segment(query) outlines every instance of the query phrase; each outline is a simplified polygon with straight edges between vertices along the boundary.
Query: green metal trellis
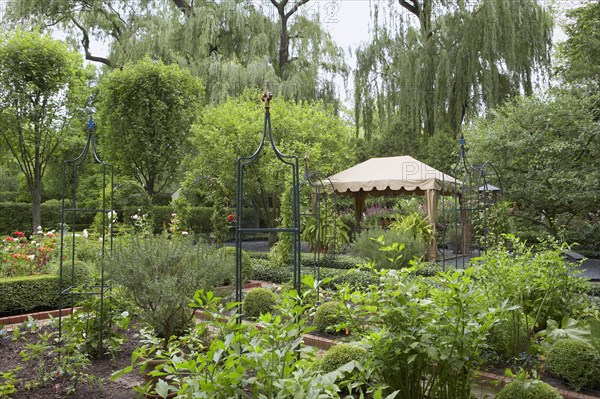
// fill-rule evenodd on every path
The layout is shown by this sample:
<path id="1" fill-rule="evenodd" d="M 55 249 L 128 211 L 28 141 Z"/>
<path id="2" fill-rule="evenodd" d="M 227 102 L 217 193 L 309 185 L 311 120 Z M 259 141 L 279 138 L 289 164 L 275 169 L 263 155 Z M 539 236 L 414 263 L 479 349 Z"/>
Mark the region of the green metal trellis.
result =
<path id="1" fill-rule="evenodd" d="M 299 194 L 299 166 L 298 157 L 281 153 L 276 144 L 272 133 L 270 113 L 270 102 L 272 98 L 267 81 L 262 99 L 265 105 L 264 126 L 262 136 L 258 147 L 252 155 L 245 157 L 239 157 L 237 161 L 237 182 L 236 225 L 236 301 L 241 303 L 242 297 L 242 239 L 245 234 L 266 233 L 279 233 L 292 234 L 292 250 L 291 263 L 293 279 L 293 286 L 299 294 L 301 290 L 300 249 L 300 217 Z M 264 146 L 268 131 L 269 142 L 277 158 L 283 163 L 290 166 L 292 170 L 292 217 L 291 226 L 274 228 L 262 227 L 242 227 L 243 223 L 244 169 L 257 162 Z"/>

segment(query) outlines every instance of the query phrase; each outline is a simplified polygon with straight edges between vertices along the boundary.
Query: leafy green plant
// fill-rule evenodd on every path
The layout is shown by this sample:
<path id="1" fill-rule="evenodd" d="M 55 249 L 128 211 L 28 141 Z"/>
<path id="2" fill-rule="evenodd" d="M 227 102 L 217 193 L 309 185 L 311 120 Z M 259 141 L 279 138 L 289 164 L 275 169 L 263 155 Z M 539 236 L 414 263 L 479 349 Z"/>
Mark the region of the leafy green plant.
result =
<path id="1" fill-rule="evenodd" d="M 566 381 L 572 387 L 577 391 L 595 381 L 600 375 L 599 363 L 600 365 L 600 355 L 596 349 L 590 344 L 574 339 L 568 338 L 559 340 L 553 344 L 546 356 L 546 370 L 551 374 Z"/>
<path id="2" fill-rule="evenodd" d="M 407 215 L 401 216 L 398 220 L 394 221 L 390 224 L 390 229 L 392 230 L 409 233 L 415 241 L 418 239 L 422 239 L 425 243 L 429 243 L 433 238 L 432 226 L 427 217 L 418 212 L 412 212 Z"/>
<path id="3" fill-rule="evenodd" d="M 53 381 L 57 389 L 61 389 L 68 394 L 74 392 L 80 382 L 84 381 L 90 383 L 98 380 L 92 375 L 86 372 L 92 362 L 84 349 L 84 338 L 79 335 L 64 334 L 59 345 L 54 344 L 55 339 L 58 339 L 57 332 L 43 332 L 38 334 L 39 340 L 34 343 L 27 344 L 20 354 L 22 360 L 26 366 L 35 370 L 35 378 L 25 383 L 25 388 L 31 388 L 45 385 Z"/>
<path id="4" fill-rule="evenodd" d="M 526 351 L 530 343 L 531 333 L 525 316 L 518 306 L 508 309 L 501 315 L 498 323 L 492 326 L 488 339 L 489 344 L 491 349 L 498 355 L 500 359 L 506 361 L 515 359 L 522 353 Z"/>
<path id="5" fill-rule="evenodd" d="M 548 320 L 547 325 L 545 330 L 540 331 L 537 335 L 544 338 L 544 343 L 550 345 L 562 339 L 568 339 L 580 341 L 588 344 L 592 344 L 592 338 L 591 329 L 589 325 L 580 320 L 576 320 L 566 316 L 562 320 L 560 325 L 556 320 Z"/>
<path id="6" fill-rule="evenodd" d="M 422 277 L 413 275 L 411 270 L 401 271 L 391 270 L 381 273 L 381 285 L 375 290 L 371 290 L 367 305 L 383 320 L 383 325 L 368 336 L 369 350 L 373 355 L 373 364 L 377 372 L 388 386 L 399 391 L 397 398 L 415 399 L 432 397 L 439 398 L 470 398 L 471 373 L 478 365 L 481 352 L 486 347 L 486 337 L 490 329 L 497 321 L 497 316 L 486 304 L 484 293 L 474 282 L 474 268 L 464 270 L 442 273 L 426 280 Z"/>
<path id="7" fill-rule="evenodd" d="M 326 372 L 331 372 L 343 366 L 352 361 L 363 363 L 367 357 L 368 353 L 366 349 L 354 343 L 340 343 L 342 344 L 335 345 L 328 349 L 320 363 L 321 369 Z"/>
<path id="8" fill-rule="evenodd" d="M 316 330 L 320 332 L 327 332 L 329 333 L 336 332 L 340 325 L 346 321 L 346 315 L 345 308 L 339 301 L 332 301 L 330 302 L 326 302 L 318 306 L 314 316 L 314 325 Z"/>
<path id="9" fill-rule="evenodd" d="M 306 241 L 310 244 L 311 250 L 315 251 L 337 253 L 350 241 L 350 228 L 346 225 L 342 219 L 337 217 L 330 212 L 322 210 L 319 222 L 317 224 L 317 219 L 314 217 L 307 218 L 302 233 L 302 239 Z"/>
<path id="10" fill-rule="evenodd" d="M 129 323 L 129 315 L 127 311 L 120 312 L 109 299 L 105 301 L 102 307 L 98 297 L 90 297 L 81 303 L 82 311 L 75 309 L 71 316 L 62 320 L 62 329 L 64 333 L 72 339 L 74 337 L 81 341 L 81 345 L 83 352 L 91 357 L 99 357 L 108 353 L 113 356 L 120 350 L 126 336 L 120 332 L 128 329 Z"/>
<path id="11" fill-rule="evenodd" d="M 15 368 L 7 371 L 0 372 L 0 398 L 5 399 L 11 399 L 13 394 L 17 393 L 17 389 L 15 385 L 20 381 L 16 376 L 16 372 L 22 368 L 19 366 Z"/>
<path id="12" fill-rule="evenodd" d="M 114 252 L 111 281 L 124 287 L 126 292 L 140 309 L 139 315 L 143 323 L 152 327 L 157 335 L 163 339 L 166 344 L 171 336 L 182 334 L 192 326 L 193 312 L 187 305 L 196 290 L 200 288 L 212 288 L 220 285 L 233 274 L 233 261 L 217 250 L 201 244 L 194 244 L 186 238 L 161 236 L 133 237 Z"/>
<path id="13" fill-rule="evenodd" d="M 349 247 L 349 254 L 374 262 L 376 269 L 395 269 L 409 266 L 411 260 L 415 258 L 420 259 L 426 254 L 426 242 L 420 237 L 414 239 L 410 233 L 391 230 L 372 229 L 360 233 Z M 380 250 L 384 246 L 392 246 L 397 243 L 397 251 L 399 253 L 390 260 L 390 254 Z M 401 245 L 403 245 L 402 249 L 400 250 Z M 396 256 L 401 254 L 401 257 Z"/>
<path id="14" fill-rule="evenodd" d="M 507 234 L 505 245 L 489 250 L 483 257 L 472 260 L 477 266 L 477 277 L 486 283 L 482 286 L 490 303 L 498 305 L 506 301 L 509 306 L 516 305 L 528 316 L 526 320 L 531 331 L 544 328 L 548 319 L 560 320 L 565 316 L 576 314 L 586 308 L 586 294 L 589 283 L 583 278 L 576 265 L 565 260 L 563 254 L 568 246 L 550 241 L 535 247 L 530 246 Z"/>
<path id="15" fill-rule="evenodd" d="M 277 300 L 275 293 L 269 289 L 263 288 L 256 288 L 249 291 L 244 298 L 242 304 L 244 315 L 251 319 L 255 319 L 264 314 L 270 313 L 275 305 Z"/>

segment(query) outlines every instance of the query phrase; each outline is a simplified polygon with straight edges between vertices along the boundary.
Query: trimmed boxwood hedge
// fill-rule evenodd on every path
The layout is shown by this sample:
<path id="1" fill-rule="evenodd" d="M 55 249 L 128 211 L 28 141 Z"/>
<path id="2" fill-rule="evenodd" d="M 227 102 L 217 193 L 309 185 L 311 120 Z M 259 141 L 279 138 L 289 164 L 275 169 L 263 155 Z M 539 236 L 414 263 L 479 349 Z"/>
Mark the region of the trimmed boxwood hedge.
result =
<path id="1" fill-rule="evenodd" d="M 31 224 L 31 204 L 27 203 L 5 202 L 0 202 L 0 234 L 9 234 L 17 230 L 25 232 L 29 235 L 32 231 Z M 190 230 L 195 233 L 208 235 L 213 231 L 211 219 L 213 212 L 213 207 L 191 207 L 188 223 Z M 59 229 L 61 215 L 61 202 L 57 200 L 51 200 L 41 205 L 42 227 L 46 230 Z M 170 206 L 153 206 L 149 213 L 152 217 L 154 231 L 158 233 L 164 230 L 169 224 L 174 209 Z M 89 227 L 93 224 L 95 213 L 87 212 L 77 216 L 75 229 L 80 230 Z M 122 222 L 130 223 L 132 216 L 138 212 L 139 206 L 132 206 L 118 211 Z M 253 220 L 253 209 L 244 209 L 245 218 L 248 222 Z M 143 214 L 148 211 L 142 210 Z M 68 226 L 71 227 L 71 221 Z"/>
<path id="2" fill-rule="evenodd" d="M 361 288 L 365 288 L 372 284 L 377 284 L 380 278 L 374 273 L 368 270 L 349 270 L 328 268 L 320 267 L 320 275 L 321 279 L 332 278 L 332 281 L 323 285 L 324 288 L 333 289 L 337 285 L 347 283 L 354 287 Z M 268 260 L 260 259 L 253 259 L 254 265 L 254 272 L 253 279 L 267 281 L 275 283 L 282 283 L 289 282 L 293 276 L 290 268 L 275 268 L 270 264 Z M 309 273 L 309 270 L 303 269 L 303 273 Z"/>
<path id="3" fill-rule="evenodd" d="M 54 307 L 58 304 L 59 290 L 59 276 L 55 275 L 36 275 L 31 276 L 4 278 L 0 278 L 0 312 L 21 310 L 27 311 L 40 306 Z"/>

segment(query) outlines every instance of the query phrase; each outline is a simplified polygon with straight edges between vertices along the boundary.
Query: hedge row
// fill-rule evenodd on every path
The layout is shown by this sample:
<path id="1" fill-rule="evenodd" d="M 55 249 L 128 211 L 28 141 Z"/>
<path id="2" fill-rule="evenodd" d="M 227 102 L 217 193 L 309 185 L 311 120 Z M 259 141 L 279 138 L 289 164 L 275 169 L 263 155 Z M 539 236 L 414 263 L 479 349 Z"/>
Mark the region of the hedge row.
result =
<path id="1" fill-rule="evenodd" d="M 0 312 L 21 310 L 28 311 L 40 306 L 53 307 L 58 304 L 59 296 L 59 276 L 55 275 L 37 275 L 30 276 L 7 278 L 0 278 Z"/>
<path id="2" fill-rule="evenodd" d="M 365 288 L 373 284 L 378 284 L 379 280 L 379 276 L 370 270 L 366 269 L 354 269 L 325 267 L 321 265 L 319 272 L 321 279 L 330 278 L 333 280 L 323 286 L 329 289 L 334 289 L 336 285 L 340 285 L 347 283 L 353 287 L 360 289 Z M 292 277 L 292 272 L 290 268 L 278 268 L 271 265 L 267 259 L 253 258 L 254 266 L 254 272 L 253 279 L 267 281 L 275 283 L 282 283 L 290 281 Z M 432 264 L 428 263 L 419 269 L 415 274 L 427 277 L 433 276 L 444 269 L 442 264 Z M 314 273 L 314 268 L 301 263 L 302 273 Z M 343 262 L 347 262 L 354 258 L 346 256 Z M 306 257 L 303 253 L 301 258 Z"/>
<path id="3" fill-rule="evenodd" d="M 347 255 L 331 255 L 321 254 L 319 261 L 319 266 L 322 268 L 327 268 L 348 270 L 355 268 L 360 264 L 365 262 L 364 260 Z M 301 253 L 301 267 L 312 268 L 315 264 L 315 255 L 312 253 Z M 248 252 L 249 256 L 254 259 L 258 259 L 269 260 L 269 252 Z"/>
<path id="4" fill-rule="evenodd" d="M 374 273 L 368 270 L 349 270 L 320 267 L 320 275 L 321 279 L 329 278 L 333 279 L 329 283 L 324 285 L 323 288 L 333 289 L 336 285 L 340 285 L 347 283 L 356 288 L 365 288 L 372 284 L 377 284 L 380 278 Z M 254 259 L 254 270 L 253 279 L 261 280 L 276 283 L 282 283 L 289 282 L 292 278 L 292 271 L 288 268 L 273 268 L 268 261 L 263 259 Z M 301 273 L 311 273 L 312 269 L 303 269 Z"/>
<path id="5" fill-rule="evenodd" d="M 0 202 L 0 234 L 9 234 L 17 230 L 31 233 L 31 203 Z M 117 210 L 121 222 L 127 223 L 131 222 L 131 217 L 137 213 L 148 213 L 153 221 L 154 232 L 159 232 L 169 225 L 171 215 L 174 211 L 171 206 L 154 206 L 150 211 L 144 210 L 138 211 L 139 207 L 128 207 L 123 210 Z M 192 207 L 188 223 L 191 231 L 198 234 L 209 234 L 212 230 L 212 223 L 213 207 Z M 41 205 L 41 216 L 43 228 L 47 230 L 59 228 L 61 219 L 61 203 L 57 200 L 51 200 Z M 95 213 L 86 212 L 76 214 L 75 227 L 78 231 L 91 226 L 94 220 Z M 253 209 L 244 209 L 245 222 L 249 225 L 254 219 Z M 67 219 L 66 223 L 72 227 L 72 219 Z"/>

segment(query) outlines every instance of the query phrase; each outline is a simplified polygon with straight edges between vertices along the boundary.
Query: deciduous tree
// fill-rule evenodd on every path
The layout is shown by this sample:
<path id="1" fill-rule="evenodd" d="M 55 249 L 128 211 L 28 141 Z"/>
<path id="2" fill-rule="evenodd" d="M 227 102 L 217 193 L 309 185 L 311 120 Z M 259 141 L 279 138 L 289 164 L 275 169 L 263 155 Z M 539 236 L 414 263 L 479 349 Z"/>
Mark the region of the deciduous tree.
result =
<path id="1" fill-rule="evenodd" d="M 378 134 L 401 135 L 415 147 L 441 130 L 449 130 L 456 136 L 465 120 L 475 116 L 484 109 L 489 110 L 518 93 L 531 94 L 537 77 L 550 65 L 549 55 L 552 31 L 552 20 L 549 13 L 535 0 L 512 1 L 508 0 L 449 1 L 441 0 L 399 0 L 400 13 L 396 7 L 384 24 L 381 10 L 376 4 L 373 40 L 357 51 L 358 66 L 355 75 L 355 113 L 357 133 L 362 130 L 367 141 Z M 402 129 L 395 128 L 401 123 Z"/>
<path id="2" fill-rule="evenodd" d="M 135 179 L 140 183 L 148 195 L 152 197 L 173 181 L 181 161 L 189 148 L 188 141 L 192 124 L 196 116 L 201 110 L 203 95 L 203 85 L 198 79 L 176 65 L 165 65 L 161 62 L 154 62 L 146 58 L 134 64 L 129 64 L 121 70 L 116 70 L 104 77 L 99 84 L 98 122 L 99 136 L 108 159 L 112 160 L 122 173 Z"/>
<path id="3" fill-rule="evenodd" d="M 18 164 L 25 177 L 32 201 L 32 231 L 42 224 L 40 209 L 42 189 L 42 182 L 46 168 L 56 154 L 66 136 L 72 134 L 83 127 L 78 122 L 84 120 L 81 111 L 85 108 L 88 90 L 86 75 L 82 65 L 82 58 L 79 53 L 68 48 L 66 44 L 35 32 L 28 32 L 17 30 L 8 37 L 0 41 L 0 136 Z"/>

